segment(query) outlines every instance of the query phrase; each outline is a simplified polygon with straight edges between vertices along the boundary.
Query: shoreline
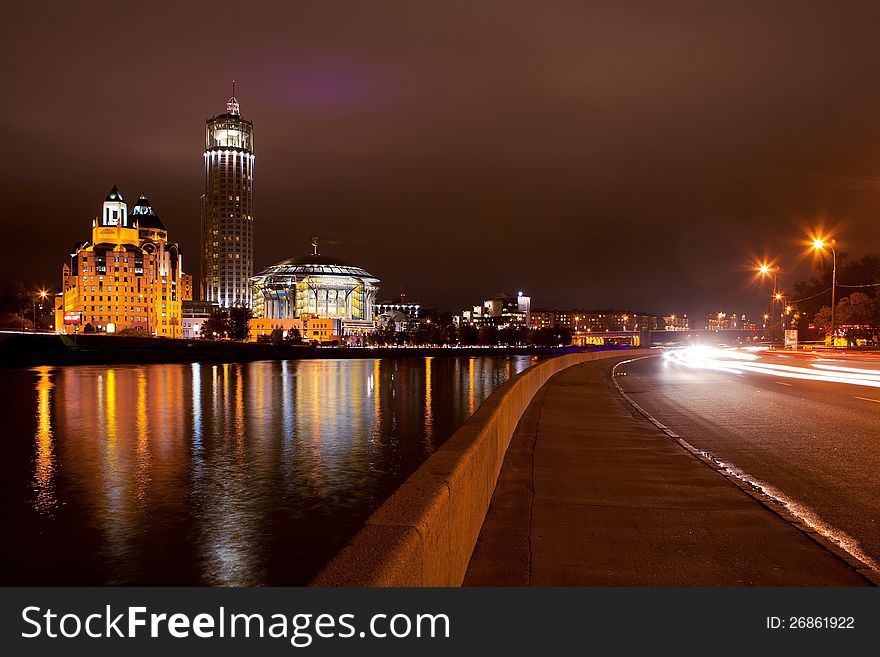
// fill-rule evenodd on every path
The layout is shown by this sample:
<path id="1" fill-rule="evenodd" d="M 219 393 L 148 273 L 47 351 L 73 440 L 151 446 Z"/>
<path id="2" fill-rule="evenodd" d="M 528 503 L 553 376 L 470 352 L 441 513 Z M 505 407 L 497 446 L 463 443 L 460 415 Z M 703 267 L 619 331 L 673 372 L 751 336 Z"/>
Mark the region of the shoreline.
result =
<path id="1" fill-rule="evenodd" d="M 111 365 L 209 362 L 248 362 L 265 360 L 394 358 L 419 357 L 474 357 L 523 355 L 530 356 L 550 356 L 590 351 L 609 350 L 609 348 L 555 347 L 343 347 L 277 346 L 268 344 L 239 342 L 96 335 L 79 335 L 75 337 L 55 334 L 25 334 L 9 333 L 0 335 L 0 367 L 22 367 L 107 364 Z"/>

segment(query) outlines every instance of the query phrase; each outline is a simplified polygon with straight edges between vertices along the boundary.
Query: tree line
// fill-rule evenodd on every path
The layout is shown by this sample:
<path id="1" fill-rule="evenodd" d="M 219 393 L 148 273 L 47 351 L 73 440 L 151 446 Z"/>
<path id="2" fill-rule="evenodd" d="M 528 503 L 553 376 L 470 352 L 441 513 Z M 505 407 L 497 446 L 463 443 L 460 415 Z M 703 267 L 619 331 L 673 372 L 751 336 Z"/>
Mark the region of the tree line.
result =
<path id="1" fill-rule="evenodd" d="M 837 296 L 835 310 L 835 325 L 841 329 L 850 341 L 864 339 L 877 344 L 880 338 L 880 255 L 868 255 L 856 260 L 851 260 L 845 252 L 839 252 L 837 258 Z M 817 338 L 830 334 L 831 326 L 831 291 L 833 274 L 830 260 L 824 259 L 819 273 L 809 280 L 797 282 L 793 285 L 794 297 L 790 303 L 793 309 L 790 325 L 798 329 L 801 336 Z"/>

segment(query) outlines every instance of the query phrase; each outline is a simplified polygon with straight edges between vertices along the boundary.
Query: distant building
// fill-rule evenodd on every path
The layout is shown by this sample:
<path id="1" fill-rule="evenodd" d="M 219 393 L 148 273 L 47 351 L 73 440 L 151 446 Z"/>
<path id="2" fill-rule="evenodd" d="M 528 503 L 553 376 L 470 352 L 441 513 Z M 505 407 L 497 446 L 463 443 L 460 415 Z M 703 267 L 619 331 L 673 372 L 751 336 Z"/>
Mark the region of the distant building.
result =
<path id="1" fill-rule="evenodd" d="M 638 331 L 609 331 L 593 332 L 588 329 L 586 330 L 577 331 L 572 334 L 572 344 L 578 346 L 639 346 L 641 343 L 641 333 Z"/>
<path id="2" fill-rule="evenodd" d="M 630 311 L 610 309 L 602 310 L 573 310 L 572 327 L 576 332 L 588 332 L 592 333 L 603 332 L 661 330 L 665 327 L 662 318 L 654 315 Z"/>
<path id="3" fill-rule="evenodd" d="M 685 331 L 690 330 L 690 321 L 686 314 L 680 315 L 672 314 L 664 317 L 663 316 L 664 330 L 669 331 Z"/>
<path id="4" fill-rule="evenodd" d="M 117 332 L 128 329 L 138 329 L 149 335 L 177 338 L 182 337 L 181 314 L 182 301 L 192 299 L 192 278 L 183 271 L 181 250 L 177 244 L 168 241 L 168 232 L 145 196 L 141 196 L 130 212 L 121 194 L 115 185 L 104 201 L 101 215 L 93 220 L 91 240 L 76 244 L 62 270 L 62 293 L 56 302 L 56 330 L 60 333 L 82 332 L 88 324 L 96 331 Z"/>
<path id="5" fill-rule="evenodd" d="M 421 304 L 414 302 L 405 302 L 405 295 L 401 294 L 400 299 L 377 302 L 375 308 L 377 324 L 381 327 L 393 326 L 397 333 L 405 332 L 412 329 L 416 329 L 423 320 L 421 316 Z"/>
<path id="6" fill-rule="evenodd" d="M 311 343 L 327 344 L 340 342 L 342 338 L 342 321 L 338 319 L 316 317 L 305 313 L 301 317 L 280 319 L 256 318 L 249 320 L 249 341 L 256 341 L 262 336 L 270 337 L 275 330 L 282 330 L 282 337 L 287 338 L 290 331 L 296 330 L 304 341 Z"/>
<path id="7" fill-rule="evenodd" d="M 536 329 L 561 328 L 572 329 L 572 311 L 537 309 L 531 311 L 531 328 Z"/>
<path id="8" fill-rule="evenodd" d="M 531 299 L 520 291 L 516 296 L 508 295 L 500 295 L 486 301 L 480 306 L 475 306 L 470 310 L 466 310 L 461 313 L 461 322 L 481 326 L 486 326 L 490 325 L 499 328 L 514 326 L 531 327 Z"/>
<path id="9" fill-rule="evenodd" d="M 218 304 L 222 308 L 237 306 L 252 307 L 250 279 L 253 275 L 253 224 L 254 132 L 253 124 L 241 117 L 239 104 L 234 94 L 227 103 L 225 113 L 206 120 L 205 139 L 205 190 L 202 202 L 201 300 Z"/>
<path id="10" fill-rule="evenodd" d="M 182 337 L 185 339 L 192 339 L 201 337 L 201 331 L 202 327 L 208 320 L 213 312 L 219 308 L 217 304 L 201 301 L 191 301 L 184 301 L 182 305 Z"/>
<path id="11" fill-rule="evenodd" d="M 375 312 L 377 316 L 385 313 L 398 312 L 406 316 L 411 319 L 419 319 L 421 308 L 421 304 L 413 302 L 398 301 L 387 300 L 375 303 Z"/>
<path id="12" fill-rule="evenodd" d="M 729 313 L 721 311 L 720 312 L 707 314 L 706 319 L 706 329 L 715 331 L 726 330 L 754 330 L 756 327 L 755 323 L 749 320 L 745 314 L 739 315 L 736 313 Z"/>
<path id="13" fill-rule="evenodd" d="M 555 310 L 536 309 L 531 311 L 531 320 L 532 328 L 537 329 L 545 329 L 554 327 L 555 317 Z"/>

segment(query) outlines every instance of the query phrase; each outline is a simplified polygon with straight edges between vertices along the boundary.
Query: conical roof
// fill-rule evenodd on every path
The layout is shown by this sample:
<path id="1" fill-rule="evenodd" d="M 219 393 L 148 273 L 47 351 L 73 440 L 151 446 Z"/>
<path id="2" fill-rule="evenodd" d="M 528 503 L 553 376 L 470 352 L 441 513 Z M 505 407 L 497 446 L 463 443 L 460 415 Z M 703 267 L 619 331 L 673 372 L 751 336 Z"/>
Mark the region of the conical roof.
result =
<path id="1" fill-rule="evenodd" d="M 113 188 L 105 199 L 105 202 L 124 202 L 124 200 L 116 185 L 114 184 Z"/>
<path id="2" fill-rule="evenodd" d="M 139 228 L 152 228 L 162 230 L 166 230 L 164 225 L 153 209 L 148 199 L 145 195 L 141 195 L 132 209 L 131 214 L 136 216 Z"/>

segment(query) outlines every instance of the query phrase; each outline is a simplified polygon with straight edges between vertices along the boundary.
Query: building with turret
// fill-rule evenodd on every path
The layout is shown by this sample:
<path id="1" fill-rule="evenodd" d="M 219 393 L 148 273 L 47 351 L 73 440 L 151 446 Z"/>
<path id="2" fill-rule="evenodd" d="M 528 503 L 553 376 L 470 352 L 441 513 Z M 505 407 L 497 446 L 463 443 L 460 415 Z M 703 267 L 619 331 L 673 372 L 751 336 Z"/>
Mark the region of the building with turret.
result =
<path id="1" fill-rule="evenodd" d="M 181 301 L 192 299 L 192 277 L 184 273 L 181 250 L 177 244 L 169 241 L 167 229 L 145 196 L 141 196 L 130 211 L 115 185 L 104 201 L 101 214 L 92 221 L 91 240 L 76 243 L 62 269 L 62 291 L 56 299 L 56 330 L 60 333 L 73 333 L 85 330 L 110 333 L 129 330 L 146 335 L 177 338 L 182 336 L 181 315 Z"/>

